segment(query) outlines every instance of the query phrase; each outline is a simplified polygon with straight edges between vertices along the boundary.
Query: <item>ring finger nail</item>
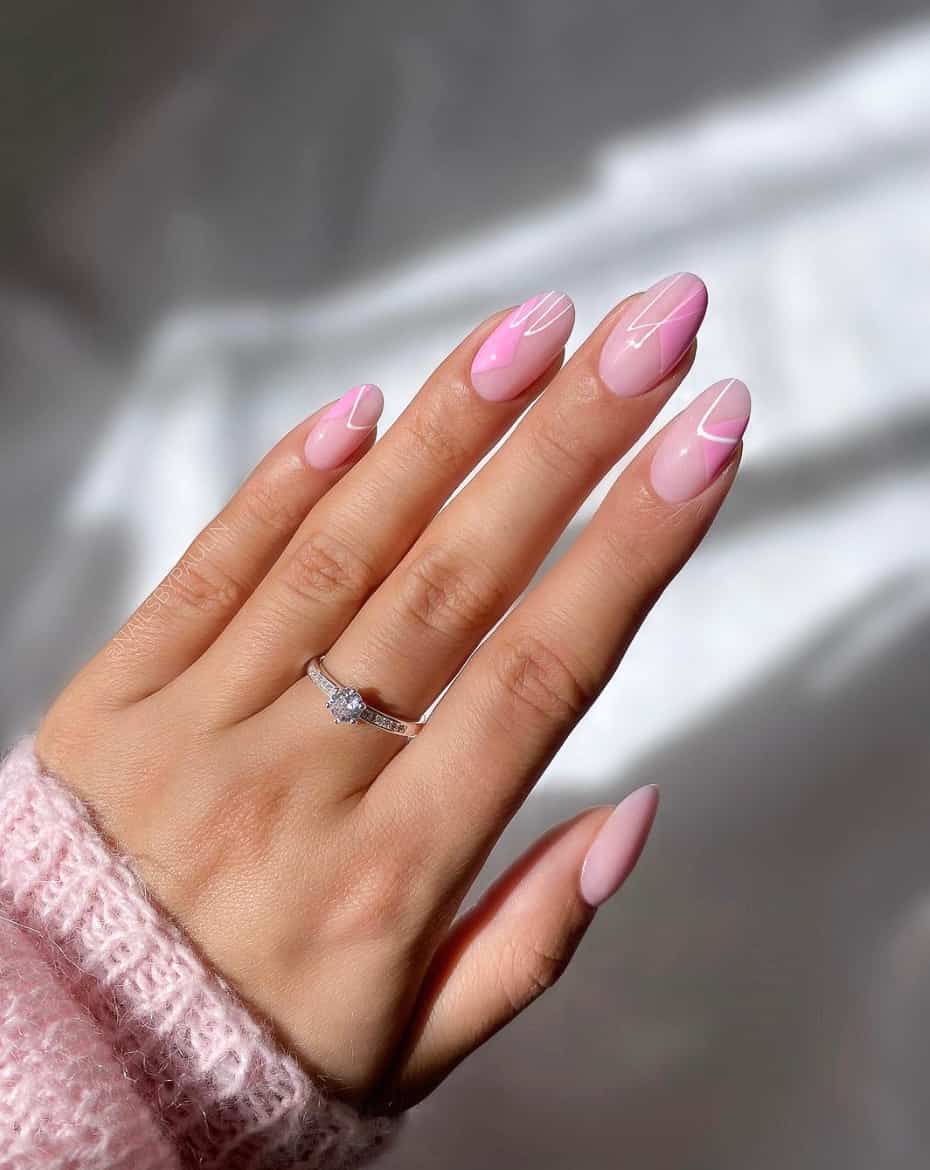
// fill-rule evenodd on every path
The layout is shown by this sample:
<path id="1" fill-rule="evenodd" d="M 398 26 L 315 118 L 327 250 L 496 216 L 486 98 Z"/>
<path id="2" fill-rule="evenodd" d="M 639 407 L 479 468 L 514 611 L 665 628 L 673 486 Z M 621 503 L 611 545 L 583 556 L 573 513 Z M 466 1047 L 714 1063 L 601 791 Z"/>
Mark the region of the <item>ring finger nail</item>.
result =
<path id="1" fill-rule="evenodd" d="M 305 458 L 310 467 L 321 470 L 329 470 L 340 466 L 355 452 L 376 425 L 383 409 L 383 394 L 376 385 L 364 384 L 351 388 L 324 413 L 308 437 L 305 446 Z"/>
<path id="2" fill-rule="evenodd" d="M 575 314 L 573 302 L 566 294 L 554 291 L 532 297 L 510 313 L 486 339 L 476 354 L 471 369 L 471 380 L 478 394 L 487 400 L 501 402 L 515 398 L 526 389 L 541 375 L 564 346 L 573 328 Z"/>
<path id="3" fill-rule="evenodd" d="M 653 388 L 665 374 L 677 364 L 697 334 L 707 308 L 707 290 L 700 278 L 690 273 L 679 273 L 665 278 L 634 299 L 625 307 L 603 346 L 599 366 L 600 377 L 611 391 L 619 396 L 630 397 L 644 393 Z"/>
<path id="4" fill-rule="evenodd" d="M 715 479 L 732 455 L 748 424 L 751 406 L 750 394 L 744 383 L 735 379 L 728 379 L 715 384 L 705 391 L 668 425 L 654 456 L 651 467 L 652 486 L 660 497 L 670 503 L 684 502 L 699 494 Z"/>

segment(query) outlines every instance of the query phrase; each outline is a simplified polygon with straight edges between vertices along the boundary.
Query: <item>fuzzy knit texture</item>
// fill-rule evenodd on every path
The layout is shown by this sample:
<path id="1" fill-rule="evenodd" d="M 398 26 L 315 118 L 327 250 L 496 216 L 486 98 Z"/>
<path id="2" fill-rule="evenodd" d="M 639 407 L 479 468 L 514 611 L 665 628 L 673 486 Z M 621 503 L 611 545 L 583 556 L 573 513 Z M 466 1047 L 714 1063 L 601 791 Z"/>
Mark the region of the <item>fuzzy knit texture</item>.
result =
<path id="1" fill-rule="evenodd" d="M 204 965 L 180 930 L 152 904 L 128 862 L 108 848 L 79 799 L 39 766 L 31 740 L 23 740 L 0 767 L 0 1170 L 286 1170 L 347 1170 L 368 1161 L 389 1139 L 391 1122 L 368 1117 L 327 1098 L 218 977 Z"/>

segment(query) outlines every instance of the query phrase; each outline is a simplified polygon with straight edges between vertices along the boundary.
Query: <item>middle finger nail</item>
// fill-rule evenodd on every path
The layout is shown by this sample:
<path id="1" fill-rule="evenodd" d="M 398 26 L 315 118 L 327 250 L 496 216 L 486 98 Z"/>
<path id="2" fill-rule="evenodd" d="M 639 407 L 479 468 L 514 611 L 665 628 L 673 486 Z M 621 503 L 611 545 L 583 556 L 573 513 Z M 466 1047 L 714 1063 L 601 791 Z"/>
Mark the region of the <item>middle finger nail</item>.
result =
<path id="1" fill-rule="evenodd" d="M 574 324 L 574 306 L 567 294 L 551 291 L 531 298 L 510 313 L 484 342 L 475 357 L 471 370 L 472 382 L 479 395 L 488 400 L 499 402 L 515 398 L 543 373 L 566 343 Z"/>
<path id="2" fill-rule="evenodd" d="M 707 306 L 707 290 L 700 278 L 690 273 L 678 273 L 663 279 L 635 298 L 625 307 L 603 346 L 599 366 L 600 377 L 613 393 L 623 397 L 637 396 L 652 389 L 677 363 L 691 344 L 702 322 Z"/>

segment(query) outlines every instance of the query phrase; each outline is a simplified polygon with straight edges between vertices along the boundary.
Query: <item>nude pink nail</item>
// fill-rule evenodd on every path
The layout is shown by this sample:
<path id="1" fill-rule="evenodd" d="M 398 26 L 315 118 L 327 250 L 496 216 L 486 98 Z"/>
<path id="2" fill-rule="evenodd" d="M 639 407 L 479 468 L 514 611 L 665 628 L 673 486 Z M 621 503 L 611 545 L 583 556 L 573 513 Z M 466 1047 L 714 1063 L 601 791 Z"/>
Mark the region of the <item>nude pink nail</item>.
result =
<path id="1" fill-rule="evenodd" d="M 692 499 L 712 482 L 731 458 L 748 424 L 751 407 L 750 395 L 745 383 L 735 379 L 728 379 L 716 383 L 705 391 L 669 424 L 662 436 L 651 464 L 651 479 L 654 491 L 668 503 L 679 503 Z"/>
<path id="2" fill-rule="evenodd" d="M 690 273 L 678 273 L 663 279 L 633 299 L 623 310 L 602 348 L 599 365 L 600 377 L 612 392 L 623 397 L 637 396 L 654 388 L 666 373 L 673 369 L 689 347 L 702 323 L 707 305 L 707 290 L 700 278 Z"/>
<path id="3" fill-rule="evenodd" d="M 575 313 L 573 302 L 566 294 L 554 291 L 532 297 L 510 313 L 485 340 L 474 358 L 471 369 L 471 380 L 479 395 L 490 401 L 501 402 L 513 399 L 529 387 L 546 369 L 564 346 L 573 328 Z"/>
<path id="4" fill-rule="evenodd" d="M 382 392 L 375 384 L 362 384 L 349 390 L 323 414 L 306 440 L 305 457 L 309 466 L 321 470 L 329 470 L 340 466 L 357 450 L 367 436 L 376 426 L 384 405 Z"/>
<path id="5" fill-rule="evenodd" d="M 659 791 L 656 785 L 649 785 L 636 790 L 619 803 L 601 828 L 585 857 L 580 876 L 580 890 L 585 903 L 594 908 L 600 906 L 617 891 L 635 867 L 643 849 L 654 821 L 659 801 Z"/>

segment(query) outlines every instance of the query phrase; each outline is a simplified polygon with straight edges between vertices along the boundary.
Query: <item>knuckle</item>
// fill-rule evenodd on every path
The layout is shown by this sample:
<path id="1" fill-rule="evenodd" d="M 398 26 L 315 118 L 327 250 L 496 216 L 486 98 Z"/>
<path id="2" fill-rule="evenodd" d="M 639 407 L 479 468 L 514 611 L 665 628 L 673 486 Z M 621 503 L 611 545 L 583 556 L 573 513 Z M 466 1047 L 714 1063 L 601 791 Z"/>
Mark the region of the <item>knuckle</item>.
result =
<path id="1" fill-rule="evenodd" d="M 191 612 L 198 615 L 224 613 L 241 607 L 250 591 L 246 583 L 238 580 L 210 555 L 208 550 L 198 540 L 164 579 L 156 592 L 160 602 L 179 610 Z"/>
<path id="2" fill-rule="evenodd" d="M 497 680 L 509 703 L 508 717 L 548 726 L 570 726 L 580 718 L 593 699 L 593 691 L 583 680 L 581 671 L 534 634 L 524 633 L 506 642 L 496 661 Z"/>
<path id="3" fill-rule="evenodd" d="M 269 476 L 257 474 L 242 488 L 242 505 L 248 519 L 263 529 L 267 529 L 274 533 L 285 534 L 293 532 L 305 516 L 306 511 L 301 502 Z"/>
<path id="4" fill-rule="evenodd" d="M 546 469 L 563 478 L 573 478 L 581 471 L 587 468 L 596 460 L 590 439 L 564 419 L 558 410 L 540 416 L 528 430 L 533 459 Z"/>
<path id="5" fill-rule="evenodd" d="M 348 543 L 326 532 L 319 530 L 306 536 L 288 558 L 282 576 L 283 584 L 303 603 L 308 602 L 360 606 L 376 584 L 375 576 L 370 566 Z"/>
<path id="6" fill-rule="evenodd" d="M 497 980 L 504 997 L 514 1014 L 518 1014 L 557 982 L 567 967 L 571 957 L 571 951 L 563 948 L 546 948 L 536 941 L 514 938 L 510 939 L 501 953 L 497 968 Z"/>
<path id="7" fill-rule="evenodd" d="M 667 574 L 651 552 L 651 542 L 631 534 L 638 526 L 623 524 L 608 525 L 605 535 L 606 567 L 611 574 L 619 574 L 626 583 L 633 598 L 647 601 L 655 597 L 663 588 Z"/>
<path id="8" fill-rule="evenodd" d="M 424 402 L 419 404 L 408 422 L 408 437 L 419 461 L 425 457 L 428 462 L 444 468 L 454 468 L 462 465 L 466 458 L 467 453 L 462 442 L 455 434 L 443 412 L 433 406 L 428 405 Z"/>
<path id="9" fill-rule="evenodd" d="M 446 547 L 434 545 L 419 553 L 404 572 L 400 586 L 399 603 L 404 615 L 413 622 L 450 638 L 477 637 L 487 630 L 506 604 L 507 592 L 489 568 Z"/>

